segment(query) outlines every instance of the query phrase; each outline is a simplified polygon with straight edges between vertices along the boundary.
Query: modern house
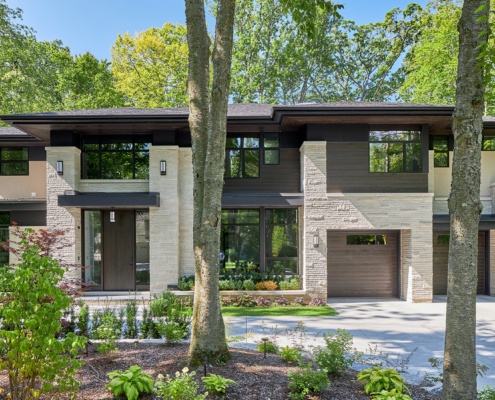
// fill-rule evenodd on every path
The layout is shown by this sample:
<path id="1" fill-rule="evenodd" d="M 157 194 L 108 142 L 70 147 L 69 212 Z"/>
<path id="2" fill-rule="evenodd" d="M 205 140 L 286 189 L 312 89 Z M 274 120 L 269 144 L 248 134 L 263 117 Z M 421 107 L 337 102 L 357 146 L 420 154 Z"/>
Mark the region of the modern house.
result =
<path id="1" fill-rule="evenodd" d="M 453 139 L 451 129 L 452 107 L 414 104 L 345 102 L 288 106 L 241 104 L 229 105 L 222 220 L 222 266 L 301 275 L 306 293 L 320 297 L 396 297 L 415 302 L 429 302 L 435 294 L 446 294 L 449 223 L 447 206 L 450 184 Z M 90 266 L 82 272 L 84 280 L 99 291 L 149 290 L 158 293 L 177 283 L 181 276 L 194 274 L 192 243 L 193 185 L 188 109 L 105 109 L 0 116 L 10 127 L 0 129 L 0 236 L 8 238 L 11 221 L 23 226 L 66 229 L 72 244 L 61 256 L 68 262 Z M 495 166 L 495 120 L 485 120 L 480 194 L 484 207 L 479 230 L 478 294 L 495 294 Z M 8 252 L 0 253 L 0 263 L 8 263 Z"/>

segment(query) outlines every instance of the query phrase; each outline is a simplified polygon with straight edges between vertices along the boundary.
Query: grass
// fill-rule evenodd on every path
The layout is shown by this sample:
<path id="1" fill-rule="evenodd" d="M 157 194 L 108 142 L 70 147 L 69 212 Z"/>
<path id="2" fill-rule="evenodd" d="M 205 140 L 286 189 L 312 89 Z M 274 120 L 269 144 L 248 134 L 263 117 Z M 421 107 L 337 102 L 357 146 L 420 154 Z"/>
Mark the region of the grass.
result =
<path id="1" fill-rule="evenodd" d="M 311 317 L 318 316 L 316 317 L 325 316 L 334 316 L 338 315 L 338 312 L 332 308 L 327 306 L 316 307 L 302 306 L 298 306 L 292 307 L 288 306 L 280 307 L 276 306 L 264 307 L 234 307 L 230 306 L 228 307 L 222 307 L 222 315 L 225 316 L 306 316 Z"/>

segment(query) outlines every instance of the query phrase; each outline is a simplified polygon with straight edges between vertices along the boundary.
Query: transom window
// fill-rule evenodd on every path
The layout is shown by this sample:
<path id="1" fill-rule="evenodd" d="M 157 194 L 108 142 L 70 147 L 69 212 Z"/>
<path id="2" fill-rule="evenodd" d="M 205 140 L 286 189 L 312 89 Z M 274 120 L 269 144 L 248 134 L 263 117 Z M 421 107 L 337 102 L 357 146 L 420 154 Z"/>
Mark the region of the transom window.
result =
<path id="1" fill-rule="evenodd" d="M 0 266 L 7 265 L 9 264 L 9 254 L 8 250 L 4 249 L 3 244 L 7 244 L 9 239 L 10 212 L 0 211 Z"/>
<path id="2" fill-rule="evenodd" d="M 147 137 L 131 137 L 127 136 L 119 137 L 98 137 L 88 136 L 83 138 L 82 155 L 82 179 L 149 179 L 149 147 L 151 144 L 151 138 Z"/>
<path id="3" fill-rule="evenodd" d="M 259 177 L 260 145 L 259 135 L 248 135 L 250 136 L 227 137 L 226 144 L 225 173 L 225 178 L 255 178 Z"/>
<path id="4" fill-rule="evenodd" d="M 435 136 L 433 139 L 434 161 L 434 167 L 449 167 L 449 155 L 448 136 Z"/>
<path id="5" fill-rule="evenodd" d="M 0 148 L 0 175 L 29 175 L 29 162 L 28 147 L 14 147 L 12 148 Z"/>
<path id="6" fill-rule="evenodd" d="M 382 234 L 378 234 L 380 235 L 347 235 L 347 245 L 386 245 L 386 235 Z"/>
<path id="7" fill-rule="evenodd" d="M 421 172 L 421 131 L 370 131 L 369 138 L 370 172 L 383 173 L 417 172 Z"/>

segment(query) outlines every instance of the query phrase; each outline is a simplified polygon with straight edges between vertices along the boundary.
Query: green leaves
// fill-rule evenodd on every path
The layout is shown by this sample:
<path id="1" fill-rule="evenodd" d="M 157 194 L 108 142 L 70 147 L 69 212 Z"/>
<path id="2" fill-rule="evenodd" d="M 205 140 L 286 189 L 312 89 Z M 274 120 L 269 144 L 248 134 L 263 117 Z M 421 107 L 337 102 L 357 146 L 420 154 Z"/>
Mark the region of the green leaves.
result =
<path id="1" fill-rule="evenodd" d="M 235 381 L 215 374 L 209 374 L 209 376 L 201 378 L 205 385 L 206 389 L 214 394 L 225 394 L 226 390 L 229 386 L 233 384 L 237 384 Z"/>
<path id="2" fill-rule="evenodd" d="M 111 372 L 107 373 L 107 375 L 111 380 L 107 386 L 107 387 L 113 394 L 116 398 L 117 397 L 124 393 L 128 400 L 136 400 L 141 393 L 149 393 L 153 390 L 154 382 L 151 376 L 142 372 L 141 368 L 135 365 L 125 371 L 115 370 Z"/>
<path id="3" fill-rule="evenodd" d="M 373 398 L 396 400 L 402 399 L 409 400 L 407 395 L 401 395 L 405 392 L 410 393 L 402 377 L 395 369 L 382 369 L 377 366 L 363 370 L 357 374 L 357 379 L 361 382 L 365 382 L 364 389 L 366 394 L 374 396 Z"/>

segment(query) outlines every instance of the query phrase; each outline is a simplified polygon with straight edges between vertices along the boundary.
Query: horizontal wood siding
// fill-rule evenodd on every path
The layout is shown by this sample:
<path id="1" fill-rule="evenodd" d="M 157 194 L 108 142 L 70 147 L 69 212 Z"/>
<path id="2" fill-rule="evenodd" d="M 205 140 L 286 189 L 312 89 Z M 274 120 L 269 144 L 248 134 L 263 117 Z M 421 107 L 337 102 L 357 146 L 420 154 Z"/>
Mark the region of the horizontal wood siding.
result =
<path id="1" fill-rule="evenodd" d="M 327 191 L 330 193 L 424 193 L 428 192 L 428 173 L 369 173 L 369 149 L 368 142 L 349 142 L 345 143 L 327 142 Z"/>
<path id="2" fill-rule="evenodd" d="M 280 148 L 280 165 L 265 165 L 260 161 L 260 178 L 228 179 L 224 179 L 224 193 L 296 193 L 300 192 L 300 153 L 299 148 Z"/>
<path id="3" fill-rule="evenodd" d="M 398 297 L 397 288 L 398 273 L 397 260 L 397 242 L 398 238 L 396 232 L 372 232 L 378 234 L 386 233 L 387 245 L 347 245 L 347 234 L 370 234 L 370 232 L 348 232 L 344 233 L 328 231 L 328 297 Z"/>
<path id="4" fill-rule="evenodd" d="M 449 246 L 448 244 L 438 244 L 437 236 L 448 234 L 448 232 L 434 232 L 433 237 L 433 295 L 446 295 L 447 293 L 448 260 Z M 485 264 L 485 232 L 479 232 L 478 241 L 478 281 L 477 294 L 485 294 L 485 281 L 486 277 Z"/>

